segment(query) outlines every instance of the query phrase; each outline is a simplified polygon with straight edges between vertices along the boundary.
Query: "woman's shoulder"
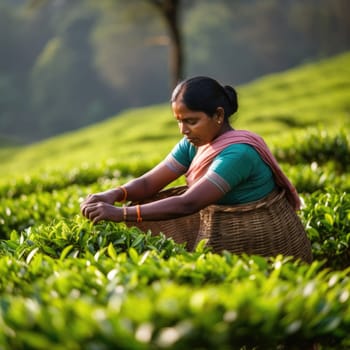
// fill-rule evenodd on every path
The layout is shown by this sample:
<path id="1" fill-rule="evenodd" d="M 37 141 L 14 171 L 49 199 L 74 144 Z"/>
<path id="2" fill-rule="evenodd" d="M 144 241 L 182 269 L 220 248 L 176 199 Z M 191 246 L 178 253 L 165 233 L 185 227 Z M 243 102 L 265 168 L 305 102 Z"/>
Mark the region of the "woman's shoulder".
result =
<path id="1" fill-rule="evenodd" d="M 228 146 L 221 151 L 216 157 L 216 160 L 224 162 L 230 162 L 234 161 L 243 164 L 256 164 L 260 162 L 261 158 L 259 154 L 254 147 L 248 144 L 242 143 L 237 143 Z"/>
<path id="2" fill-rule="evenodd" d="M 230 154 L 232 153 L 237 154 L 237 153 L 255 156 L 257 153 L 257 152 L 253 146 L 246 143 L 233 143 L 235 144 L 231 144 L 224 148 L 220 153 L 221 155 Z"/>

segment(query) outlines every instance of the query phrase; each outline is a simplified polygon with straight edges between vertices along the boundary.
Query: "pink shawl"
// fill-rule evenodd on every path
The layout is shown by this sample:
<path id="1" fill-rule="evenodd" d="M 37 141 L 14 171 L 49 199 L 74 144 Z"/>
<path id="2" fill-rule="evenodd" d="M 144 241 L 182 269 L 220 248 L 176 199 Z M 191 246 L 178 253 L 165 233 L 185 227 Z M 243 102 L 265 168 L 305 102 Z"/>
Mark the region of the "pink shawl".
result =
<path id="1" fill-rule="evenodd" d="M 274 156 L 272 154 L 265 142 L 260 136 L 251 132 L 244 130 L 231 130 L 221 135 L 210 143 L 199 147 L 195 156 L 186 174 L 187 184 L 189 187 L 201 178 L 206 172 L 213 160 L 223 149 L 232 144 L 239 143 L 244 143 L 253 146 L 263 159 L 270 167 L 274 175 L 275 181 L 278 186 L 285 189 L 287 198 L 295 210 L 300 210 L 300 199 L 295 188 L 283 172 Z"/>

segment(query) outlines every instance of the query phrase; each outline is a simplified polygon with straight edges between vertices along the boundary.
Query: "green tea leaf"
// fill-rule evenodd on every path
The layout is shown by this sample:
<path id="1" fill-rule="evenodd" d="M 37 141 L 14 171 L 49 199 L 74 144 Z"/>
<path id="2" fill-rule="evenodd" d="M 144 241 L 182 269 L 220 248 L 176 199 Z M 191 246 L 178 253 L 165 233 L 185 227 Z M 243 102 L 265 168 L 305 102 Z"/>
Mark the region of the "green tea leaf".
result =
<path id="1" fill-rule="evenodd" d="M 39 247 L 37 247 L 32 250 L 31 251 L 28 255 L 26 259 L 26 263 L 29 264 L 32 259 L 39 249 Z"/>
<path id="2" fill-rule="evenodd" d="M 61 253 L 60 258 L 60 260 L 64 260 L 69 253 L 73 248 L 75 246 L 71 245 L 67 245 L 69 246 L 65 247 Z"/>
<path id="3" fill-rule="evenodd" d="M 117 255 L 114 247 L 112 243 L 111 242 L 108 246 L 108 250 L 107 250 L 110 257 L 115 261 L 117 260 Z"/>
<path id="4" fill-rule="evenodd" d="M 334 222 L 333 217 L 328 213 L 327 213 L 323 216 L 325 216 L 325 219 L 330 226 L 333 226 Z"/>
<path id="5" fill-rule="evenodd" d="M 130 257 L 132 261 L 136 264 L 139 262 L 139 256 L 135 248 L 131 247 L 132 248 L 129 248 L 128 252 Z"/>

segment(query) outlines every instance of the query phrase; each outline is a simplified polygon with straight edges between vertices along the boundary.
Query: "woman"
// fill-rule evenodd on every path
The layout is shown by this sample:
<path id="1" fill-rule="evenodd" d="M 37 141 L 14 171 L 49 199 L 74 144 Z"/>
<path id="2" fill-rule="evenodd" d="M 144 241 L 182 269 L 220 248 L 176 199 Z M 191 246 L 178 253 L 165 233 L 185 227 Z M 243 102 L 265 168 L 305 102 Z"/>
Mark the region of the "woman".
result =
<path id="1" fill-rule="evenodd" d="M 295 189 L 281 170 L 265 143 L 259 136 L 247 131 L 236 130 L 231 127 L 229 119 L 238 109 L 237 96 L 236 91 L 230 86 L 223 86 L 210 77 L 194 77 L 182 82 L 174 89 L 171 100 L 173 113 L 183 137 L 175 146 L 170 154 L 157 166 L 142 176 L 133 180 L 118 188 L 91 195 L 81 204 L 81 210 L 84 216 L 96 223 L 102 220 L 141 222 L 163 220 L 177 218 L 195 213 L 213 204 L 224 205 L 239 205 L 255 202 L 265 198 L 278 189 L 283 189 L 290 206 L 295 210 L 300 209 L 300 201 Z M 185 173 L 188 189 L 185 193 L 145 204 L 120 207 L 114 206 L 114 202 L 137 201 L 152 197 L 167 185 Z"/>

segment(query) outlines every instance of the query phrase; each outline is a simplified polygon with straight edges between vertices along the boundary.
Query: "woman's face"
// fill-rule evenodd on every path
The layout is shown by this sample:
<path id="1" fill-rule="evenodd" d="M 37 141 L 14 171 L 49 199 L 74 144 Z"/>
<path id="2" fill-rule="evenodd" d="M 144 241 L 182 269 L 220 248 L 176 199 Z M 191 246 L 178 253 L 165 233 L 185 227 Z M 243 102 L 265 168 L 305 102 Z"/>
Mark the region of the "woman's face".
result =
<path id="1" fill-rule="evenodd" d="M 174 116 L 178 123 L 180 131 L 192 144 L 196 146 L 200 146 L 211 142 L 214 138 L 218 136 L 221 126 L 222 121 L 215 115 L 212 117 L 208 116 L 206 113 L 198 111 L 193 111 L 187 108 L 185 104 L 181 102 L 175 101 L 172 104 L 172 108 Z"/>

